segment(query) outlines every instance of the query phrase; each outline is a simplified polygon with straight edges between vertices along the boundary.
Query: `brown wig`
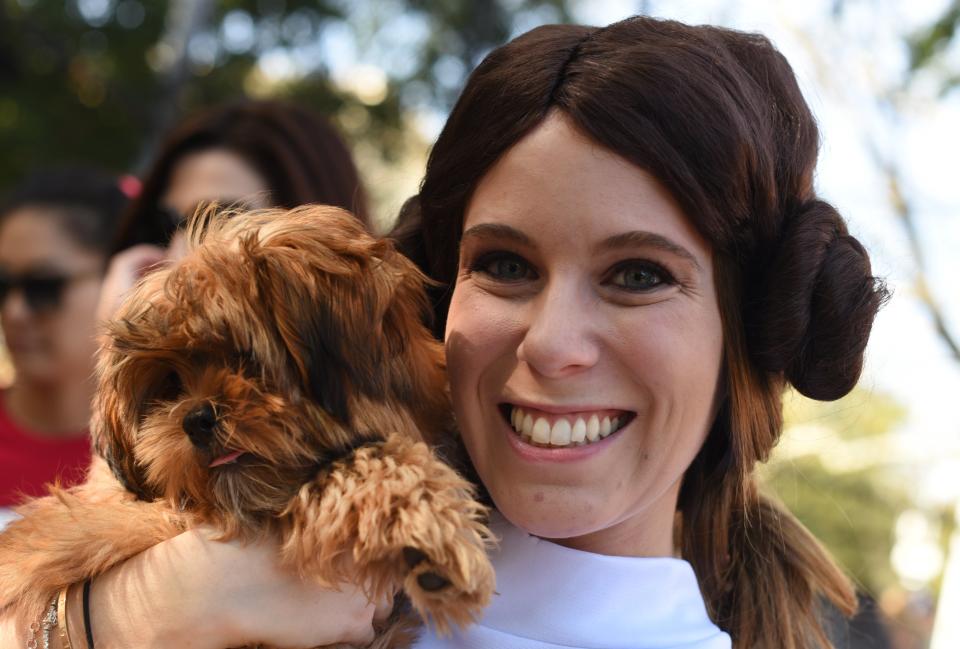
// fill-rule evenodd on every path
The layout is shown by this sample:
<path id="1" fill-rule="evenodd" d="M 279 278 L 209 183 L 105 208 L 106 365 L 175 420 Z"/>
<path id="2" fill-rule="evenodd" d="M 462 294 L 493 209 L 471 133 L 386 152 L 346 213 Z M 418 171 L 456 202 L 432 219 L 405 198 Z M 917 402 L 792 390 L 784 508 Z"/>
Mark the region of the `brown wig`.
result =
<path id="1" fill-rule="evenodd" d="M 871 324 L 886 295 L 882 284 L 872 276 L 868 256 L 833 208 L 816 197 L 812 183 L 818 148 L 818 129 L 787 62 L 765 37 L 718 28 L 636 17 L 606 27 L 548 26 L 538 28 L 493 51 L 474 71 L 430 155 L 420 194 L 406 203 L 394 234 L 404 249 L 442 285 L 435 296 L 438 333 L 442 332 L 455 276 L 464 214 L 476 184 L 506 151 L 558 109 L 589 138 L 651 173 L 671 192 L 693 224 L 712 245 L 725 342 L 725 399 L 705 444 L 685 474 L 679 502 L 681 555 L 693 565 L 712 618 L 731 635 L 736 649 L 829 647 L 821 609 L 824 602 L 852 614 L 856 602 L 849 580 L 802 525 L 785 510 L 759 494 L 752 472 L 757 462 L 766 460 L 782 431 L 782 393 L 788 382 L 803 394 L 819 399 L 836 399 L 847 393 L 858 380 Z"/>
<path id="2" fill-rule="evenodd" d="M 366 197 L 355 163 L 346 145 L 330 124 L 316 113 L 299 106 L 273 101 L 241 101 L 214 107 L 189 118 L 171 132 L 161 144 L 160 151 L 144 179 L 142 190 L 123 217 L 113 249 L 120 250 L 139 243 L 166 245 L 173 232 L 171 217 L 160 204 L 175 167 L 186 155 L 213 149 L 224 149 L 239 155 L 264 179 L 269 190 L 268 203 L 275 207 L 290 208 L 309 203 L 320 203 L 347 209 L 368 225 L 368 211 Z"/>

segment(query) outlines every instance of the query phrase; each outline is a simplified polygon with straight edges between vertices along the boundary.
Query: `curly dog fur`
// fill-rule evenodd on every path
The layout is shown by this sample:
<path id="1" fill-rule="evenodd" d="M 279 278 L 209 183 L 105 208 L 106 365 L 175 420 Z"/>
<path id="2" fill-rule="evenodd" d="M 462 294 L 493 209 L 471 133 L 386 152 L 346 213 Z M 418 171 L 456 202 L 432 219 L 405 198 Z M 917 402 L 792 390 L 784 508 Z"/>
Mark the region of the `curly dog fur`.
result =
<path id="1" fill-rule="evenodd" d="M 0 607 L 12 607 L 24 624 L 36 619 L 57 590 L 95 575 L 157 543 L 201 523 L 215 526 L 225 539 L 276 535 L 281 541 L 282 563 L 306 577 L 329 585 L 355 578 L 376 598 L 402 589 L 413 609 L 443 632 L 474 619 L 490 599 L 495 581 L 485 551 L 490 536 L 471 486 L 429 447 L 452 431 L 442 349 L 421 322 L 427 308 L 422 274 L 386 241 L 373 238 L 350 214 L 330 207 L 306 206 L 297 209 L 199 215 L 188 228 L 192 251 L 182 260 L 145 277 L 110 324 L 98 362 L 99 387 L 91 426 L 98 456 L 85 484 L 68 490 L 51 487 L 51 494 L 22 506 L 23 517 L 0 534 Z M 416 620 L 399 606 L 373 646 L 398 647 L 409 645 Z"/>

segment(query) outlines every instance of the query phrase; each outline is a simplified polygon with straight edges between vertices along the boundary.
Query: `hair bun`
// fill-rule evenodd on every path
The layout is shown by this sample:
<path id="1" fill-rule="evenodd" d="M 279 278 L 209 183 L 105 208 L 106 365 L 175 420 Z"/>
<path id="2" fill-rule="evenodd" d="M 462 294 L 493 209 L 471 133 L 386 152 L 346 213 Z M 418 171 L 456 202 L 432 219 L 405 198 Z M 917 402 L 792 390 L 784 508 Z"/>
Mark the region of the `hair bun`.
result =
<path id="1" fill-rule="evenodd" d="M 781 372 L 801 394 L 819 400 L 833 400 L 842 397 L 854 387 L 862 371 L 864 351 L 875 316 L 888 295 L 883 282 L 872 276 L 869 258 L 861 244 L 849 234 L 842 218 L 832 206 L 819 200 L 803 203 L 785 222 L 775 254 L 769 260 L 748 314 L 753 318 L 747 324 L 748 342 L 753 358 L 761 368 L 771 372 Z"/>

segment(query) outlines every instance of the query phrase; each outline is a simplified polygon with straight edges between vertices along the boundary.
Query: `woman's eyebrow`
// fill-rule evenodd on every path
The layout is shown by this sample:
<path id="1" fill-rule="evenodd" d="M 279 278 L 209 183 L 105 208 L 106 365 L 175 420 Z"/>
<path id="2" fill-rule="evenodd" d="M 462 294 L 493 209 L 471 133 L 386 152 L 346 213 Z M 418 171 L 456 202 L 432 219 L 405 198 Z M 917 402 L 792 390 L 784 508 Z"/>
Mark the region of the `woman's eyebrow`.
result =
<path id="1" fill-rule="evenodd" d="M 520 245 L 535 247 L 533 240 L 521 231 L 508 225 L 493 223 L 481 223 L 467 229 L 462 235 L 461 240 L 472 238 L 489 239 L 508 240 Z"/>
<path id="2" fill-rule="evenodd" d="M 693 253 L 663 235 L 645 231 L 630 231 L 609 237 L 601 242 L 598 246 L 599 251 L 641 246 L 656 248 L 680 257 L 692 263 L 699 272 L 703 269 Z"/>

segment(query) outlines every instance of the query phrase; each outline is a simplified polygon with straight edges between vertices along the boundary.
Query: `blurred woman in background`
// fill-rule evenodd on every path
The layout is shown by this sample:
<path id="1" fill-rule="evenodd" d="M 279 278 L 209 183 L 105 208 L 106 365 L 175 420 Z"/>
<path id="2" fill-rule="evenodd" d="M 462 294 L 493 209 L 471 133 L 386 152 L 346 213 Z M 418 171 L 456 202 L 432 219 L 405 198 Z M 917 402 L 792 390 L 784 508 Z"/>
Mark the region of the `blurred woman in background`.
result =
<path id="1" fill-rule="evenodd" d="M 321 115 L 297 105 L 273 101 L 241 101 L 213 107 L 186 119 L 166 137 L 153 164 L 144 177 L 142 191 L 124 215 L 114 245 L 116 254 L 107 278 L 99 315 L 107 319 L 115 310 L 124 294 L 146 269 L 171 255 L 178 256 L 182 239 L 176 235 L 178 227 L 200 206 L 214 202 L 256 208 L 275 206 L 288 208 L 307 203 L 321 203 L 348 209 L 369 226 L 369 218 L 366 195 L 350 151 L 331 125 Z"/>
<path id="2" fill-rule="evenodd" d="M 10 517 L 7 508 L 19 502 L 24 495 L 41 495 L 44 484 L 59 478 L 65 485 L 80 481 L 90 460 L 88 429 L 95 347 L 96 307 L 118 220 L 127 200 L 114 178 L 89 169 L 50 170 L 33 175 L 11 194 L 0 209 L 0 321 L 15 376 L 12 385 L 0 393 L 0 528 Z"/>

